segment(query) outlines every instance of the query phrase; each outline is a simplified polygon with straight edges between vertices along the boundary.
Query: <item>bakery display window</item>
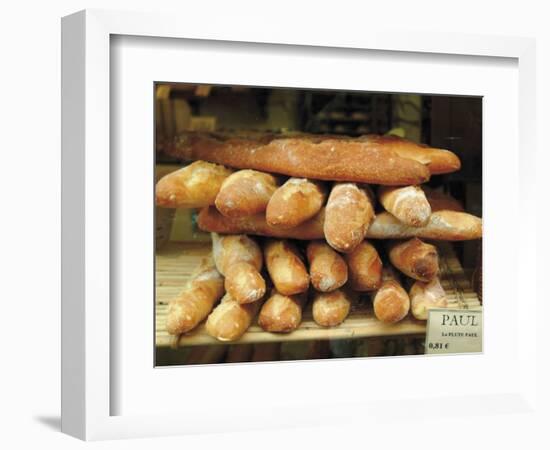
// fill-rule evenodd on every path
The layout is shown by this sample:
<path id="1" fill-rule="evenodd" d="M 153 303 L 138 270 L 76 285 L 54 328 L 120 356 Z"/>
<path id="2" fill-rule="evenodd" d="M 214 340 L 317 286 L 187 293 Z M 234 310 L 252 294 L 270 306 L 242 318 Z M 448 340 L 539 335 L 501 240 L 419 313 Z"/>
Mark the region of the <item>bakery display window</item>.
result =
<path id="1" fill-rule="evenodd" d="M 155 365 L 164 366 L 472 352 L 481 352 L 482 312 L 482 102 L 480 97 L 194 84 L 159 82 L 154 85 L 155 107 Z"/>

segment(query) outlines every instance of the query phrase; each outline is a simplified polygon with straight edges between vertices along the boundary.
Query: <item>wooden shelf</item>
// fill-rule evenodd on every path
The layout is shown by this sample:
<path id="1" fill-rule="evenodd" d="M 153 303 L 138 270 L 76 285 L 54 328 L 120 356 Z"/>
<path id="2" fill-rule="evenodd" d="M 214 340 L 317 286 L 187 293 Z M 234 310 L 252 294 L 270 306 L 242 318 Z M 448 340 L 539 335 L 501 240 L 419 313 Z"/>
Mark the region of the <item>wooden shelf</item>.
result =
<path id="1" fill-rule="evenodd" d="M 185 243 L 169 242 L 156 253 L 156 347 L 179 346 L 191 346 L 209 344 L 227 344 L 218 341 L 207 334 L 203 323 L 189 333 L 176 338 L 166 332 L 164 326 L 169 301 L 178 294 L 185 285 L 186 281 L 202 259 L 210 253 L 210 244 Z M 419 321 L 410 316 L 396 324 L 390 325 L 382 323 L 374 317 L 368 296 L 362 296 L 358 302 L 353 305 L 351 313 L 344 323 L 337 327 L 331 328 L 320 327 L 313 321 L 310 304 L 306 305 L 302 323 L 298 329 L 288 334 L 280 334 L 265 332 L 255 322 L 237 343 L 261 343 L 324 339 L 344 339 L 381 336 L 416 335 L 425 333 L 425 321 Z M 454 253 L 449 243 L 439 243 L 441 272 L 441 283 L 447 294 L 450 308 L 478 309 L 480 304 L 479 300 Z"/>

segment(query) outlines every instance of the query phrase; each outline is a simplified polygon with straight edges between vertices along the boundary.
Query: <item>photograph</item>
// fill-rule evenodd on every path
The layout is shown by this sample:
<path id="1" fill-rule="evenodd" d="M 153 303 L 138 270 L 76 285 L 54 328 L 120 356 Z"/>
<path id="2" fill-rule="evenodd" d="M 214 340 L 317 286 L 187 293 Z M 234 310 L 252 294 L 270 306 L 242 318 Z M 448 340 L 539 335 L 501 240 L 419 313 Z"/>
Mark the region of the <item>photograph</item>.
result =
<path id="1" fill-rule="evenodd" d="M 154 156 L 155 268 L 155 367 L 419 355 L 483 353 L 482 274 L 482 116 L 483 99 L 479 96 L 435 95 L 410 93 L 187 83 L 160 81 L 153 83 L 155 138 L 151 145 Z"/>

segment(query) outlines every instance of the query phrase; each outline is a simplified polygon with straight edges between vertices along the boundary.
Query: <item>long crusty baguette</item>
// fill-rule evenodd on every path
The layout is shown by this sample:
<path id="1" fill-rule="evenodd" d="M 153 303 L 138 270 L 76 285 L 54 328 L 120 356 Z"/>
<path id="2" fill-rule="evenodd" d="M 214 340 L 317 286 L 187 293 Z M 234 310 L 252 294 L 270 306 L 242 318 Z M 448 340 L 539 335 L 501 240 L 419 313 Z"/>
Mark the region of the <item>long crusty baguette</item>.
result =
<path id="1" fill-rule="evenodd" d="M 384 212 L 377 214 L 367 231 L 366 238 L 381 239 L 401 239 L 415 237 L 430 239 L 456 241 L 476 239 L 482 238 L 482 222 L 480 218 L 463 212 L 445 210 L 433 212 L 427 225 L 423 227 L 407 227 L 388 212 Z M 227 234 L 236 234 L 243 233 L 255 235 L 303 240 L 324 239 L 323 227 L 325 214 L 324 208 L 312 219 L 294 228 L 284 229 L 269 226 L 266 222 L 264 213 L 244 218 L 231 219 L 222 216 L 214 207 L 202 209 L 198 217 L 199 228 L 205 231 Z"/>
<path id="2" fill-rule="evenodd" d="M 348 265 L 349 273 L 350 286 L 353 290 L 362 292 L 375 290 L 379 288 L 382 281 L 382 262 L 376 249 L 372 244 L 365 240 L 352 252 L 346 255 L 345 258 Z"/>
<path id="3" fill-rule="evenodd" d="M 423 227 L 410 227 L 405 225 L 391 214 L 387 212 L 383 212 L 377 215 L 368 230 L 367 237 L 378 239 L 396 239 L 414 237 L 439 240 L 457 241 L 477 239 L 481 238 L 482 234 L 482 219 L 464 212 L 445 210 L 440 210 L 432 213 L 427 224 Z"/>
<path id="4" fill-rule="evenodd" d="M 410 307 L 410 299 L 407 293 L 402 286 L 394 272 L 388 268 L 384 268 L 382 285 L 375 294 L 373 300 L 373 307 L 375 316 L 381 321 L 385 323 L 395 323 L 400 321 L 408 314 Z"/>
<path id="5" fill-rule="evenodd" d="M 409 292 L 409 296 L 411 301 L 411 312 L 416 319 L 423 320 L 427 320 L 429 309 L 434 308 L 446 308 L 448 303 L 445 292 L 441 285 L 438 277 L 436 277 L 427 283 L 420 281 L 416 281 L 412 286 Z"/>
<path id="6" fill-rule="evenodd" d="M 240 303 L 248 303 L 257 301 L 265 294 L 266 288 L 265 281 L 260 273 L 263 263 L 262 253 L 258 244 L 252 239 L 245 235 L 236 235 L 220 236 L 216 233 L 212 233 L 213 251 L 214 261 L 219 272 L 225 275 L 225 289 L 234 299 Z"/>
<path id="7" fill-rule="evenodd" d="M 305 136 L 290 138 L 273 139 L 265 145 L 257 139 L 230 138 L 223 140 L 212 136 L 196 135 L 183 135 L 176 141 L 166 147 L 166 152 L 173 156 L 187 160 L 204 160 L 238 168 L 251 169 L 287 175 L 292 177 L 391 185 L 406 185 L 423 183 L 429 179 L 430 171 L 423 163 L 399 156 L 388 144 L 369 139 L 363 142 L 346 138 L 341 139 L 324 136 Z"/>
<path id="8" fill-rule="evenodd" d="M 427 145 L 414 143 L 414 142 L 395 136 L 366 135 L 358 137 L 358 140 L 375 145 L 379 145 L 394 151 L 402 158 L 408 158 L 419 162 L 427 166 L 431 174 L 443 174 L 453 172 L 459 170 L 461 166 L 460 159 L 453 153 L 447 150 L 428 147 Z"/>
<path id="9" fill-rule="evenodd" d="M 166 320 L 166 330 L 169 334 L 176 335 L 188 332 L 198 325 L 210 312 L 215 304 L 222 296 L 224 292 L 224 284 L 223 277 L 216 269 L 211 261 L 205 260 L 201 264 L 195 273 L 178 296 L 171 300 L 168 309 Z"/>
<path id="10" fill-rule="evenodd" d="M 278 186 L 276 178 L 270 174 L 265 173 L 252 170 L 240 170 L 227 177 L 224 181 L 215 200 L 216 207 L 224 216 L 231 217 L 240 217 L 253 215 L 265 211 L 269 201 Z"/>
<path id="11" fill-rule="evenodd" d="M 316 240 L 309 243 L 307 247 L 307 257 L 309 264 L 309 271 L 312 285 L 317 291 L 324 292 L 329 292 L 339 288 L 347 282 L 348 276 L 348 267 L 342 256 L 334 250 L 324 241 Z"/>
<path id="12" fill-rule="evenodd" d="M 347 317 L 350 311 L 352 302 L 351 293 L 341 289 L 334 290 L 336 291 L 322 293 L 320 292 L 316 292 L 313 297 L 312 307 L 313 319 L 319 325 L 325 327 L 332 327 L 341 324 Z"/>
<path id="13" fill-rule="evenodd" d="M 285 333 L 293 331 L 300 325 L 302 318 L 302 311 L 307 298 L 304 293 L 296 295 L 284 295 L 273 289 L 271 295 L 264 304 L 261 309 L 259 314 L 258 323 L 264 331 Z"/>
<path id="14" fill-rule="evenodd" d="M 433 245 L 427 243 L 417 238 L 413 238 L 405 241 L 392 242 L 389 246 L 388 255 L 392 264 L 404 274 L 414 279 L 426 282 L 431 280 L 439 274 L 439 260 L 437 248 Z"/>
<path id="15" fill-rule="evenodd" d="M 267 269 L 274 285 L 278 292 L 284 295 L 292 295 L 304 292 L 308 289 L 310 280 L 307 270 L 295 245 L 286 240 L 277 240 L 271 239 L 266 242 L 264 249 L 265 260 Z"/>
<path id="16" fill-rule="evenodd" d="M 166 175 L 157 182 L 155 190 L 156 204 L 158 206 L 169 208 L 200 208 L 214 204 L 215 199 L 225 179 L 231 175 L 232 170 L 219 165 L 203 161 L 196 161 L 189 165 Z"/>
<path id="17" fill-rule="evenodd" d="M 333 187 L 329 196 L 325 210 L 324 231 L 325 238 L 331 247 L 338 251 L 345 253 L 352 251 L 364 238 L 368 228 L 374 217 L 374 208 L 370 194 L 365 187 L 361 187 L 354 183 L 336 183 Z"/>
<path id="18" fill-rule="evenodd" d="M 427 225 L 431 212 L 431 207 L 421 187 L 417 186 L 395 187 L 391 187 L 381 186 L 378 191 L 378 195 L 380 202 L 385 209 L 392 214 L 403 223 L 409 226 L 419 227 Z"/>
<path id="19" fill-rule="evenodd" d="M 292 228 L 310 219 L 317 214 L 324 204 L 327 196 L 327 190 L 325 185 L 320 182 L 303 178 L 290 178 L 279 188 L 274 193 L 269 201 L 266 211 L 266 221 L 271 226 L 283 228 Z"/>
<path id="20" fill-rule="evenodd" d="M 261 301 L 245 304 L 238 303 L 229 293 L 226 293 L 217 307 L 211 312 L 206 321 L 205 328 L 208 334 L 220 341 L 234 341 L 240 338 L 250 326 L 254 317 L 258 311 L 261 305 Z"/>

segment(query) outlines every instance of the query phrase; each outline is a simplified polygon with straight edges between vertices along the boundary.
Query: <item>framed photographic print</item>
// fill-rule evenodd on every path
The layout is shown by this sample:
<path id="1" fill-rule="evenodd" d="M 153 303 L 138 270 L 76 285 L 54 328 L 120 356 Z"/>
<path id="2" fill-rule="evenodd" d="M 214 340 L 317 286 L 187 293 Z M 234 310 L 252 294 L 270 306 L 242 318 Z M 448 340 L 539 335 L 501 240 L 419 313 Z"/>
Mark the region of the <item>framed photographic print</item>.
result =
<path id="1" fill-rule="evenodd" d="M 533 164 L 534 43 L 529 39 L 400 33 L 376 29 L 359 36 L 342 32 L 329 37 L 313 26 L 309 35 L 233 27 L 213 29 L 164 15 L 86 11 L 63 18 L 63 373 L 62 429 L 84 440 L 239 430 L 393 418 L 396 401 L 404 405 L 400 413 L 414 416 L 429 403 L 438 416 L 467 415 L 473 403 L 481 414 L 498 413 L 503 402 L 516 413 L 527 411 L 535 395 L 535 356 L 518 343 L 534 337 L 525 307 L 518 309 L 518 287 L 529 275 L 517 262 L 534 248 L 534 237 L 507 244 L 504 258 L 502 240 L 532 226 L 529 204 L 527 169 Z M 535 294 L 520 299 L 535 308 Z M 453 400 L 452 411 L 438 407 Z"/>

